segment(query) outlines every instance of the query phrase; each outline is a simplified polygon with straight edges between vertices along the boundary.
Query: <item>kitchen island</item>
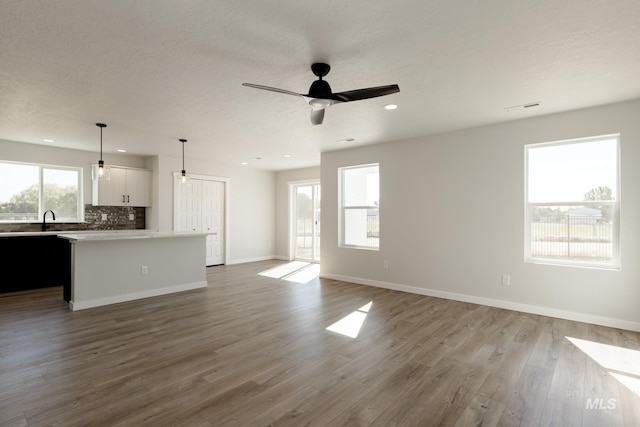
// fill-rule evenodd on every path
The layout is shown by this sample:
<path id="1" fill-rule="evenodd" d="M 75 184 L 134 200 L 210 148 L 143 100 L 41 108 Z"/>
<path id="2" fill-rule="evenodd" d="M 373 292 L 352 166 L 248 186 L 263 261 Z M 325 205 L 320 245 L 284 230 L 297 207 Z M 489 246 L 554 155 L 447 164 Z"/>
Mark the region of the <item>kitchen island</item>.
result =
<path id="1" fill-rule="evenodd" d="M 57 237 L 70 242 L 71 252 L 71 279 L 69 285 L 69 306 L 73 311 L 127 301 L 206 287 L 205 233 L 185 233 L 141 230 L 135 231 L 76 233 L 59 233 Z"/>

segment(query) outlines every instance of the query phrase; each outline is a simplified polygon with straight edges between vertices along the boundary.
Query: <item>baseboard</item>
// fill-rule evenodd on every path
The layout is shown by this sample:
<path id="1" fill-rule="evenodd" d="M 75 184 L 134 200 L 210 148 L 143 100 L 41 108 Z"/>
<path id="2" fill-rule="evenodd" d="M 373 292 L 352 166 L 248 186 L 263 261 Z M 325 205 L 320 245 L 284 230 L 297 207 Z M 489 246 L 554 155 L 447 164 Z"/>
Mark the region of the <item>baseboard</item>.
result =
<path id="1" fill-rule="evenodd" d="M 253 262 L 271 260 L 276 259 L 274 255 L 269 255 L 265 256 L 258 257 L 239 259 L 231 260 L 227 260 L 225 264 L 228 265 L 240 264 Z"/>
<path id="2" fill-rule="evenodd" d="M 203 288 L 207 287 L 207 281 L 201 281 L 197 282 L 183 284 L 162 288 L 107 297 L 77 302 L 71 301 L 69 302 L 69 306 L 72 311 L 76 311 L 96 307 L 124 302 L 146 298 L 174 293 Z"/>
<path id="3" fill-rule="evenodd" d="M 327 273 L 321 273 L 321 277 L 329 279 L 336 280 L 406 292 L 416 294 L 452 300 L 511 310 L 521 312 L 581 322 L 593 324 L 638 332 L 640 332 L 640 322 L 636 322 L 625 320 L 563 310 L 539 306 L 481 297 L 423 288 L 405 285 L 360 278 Z"/>

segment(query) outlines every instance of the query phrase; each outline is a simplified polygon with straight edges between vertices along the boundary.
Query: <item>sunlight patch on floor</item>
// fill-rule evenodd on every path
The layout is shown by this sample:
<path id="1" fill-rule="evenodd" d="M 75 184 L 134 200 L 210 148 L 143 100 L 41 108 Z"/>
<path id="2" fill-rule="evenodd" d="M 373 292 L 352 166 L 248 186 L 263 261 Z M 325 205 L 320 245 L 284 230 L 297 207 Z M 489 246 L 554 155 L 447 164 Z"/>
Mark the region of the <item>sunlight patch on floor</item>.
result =
<path id="1" fill-rule="evenodd" d="M 328 327 L 325 329 L 328 331 L 352 338 L 357 338 L 363 326 L 369 311 L 372 305 L 372 300 L 370 302 L 359 308 Z"/>
<path id="2" fill-rule="evenodd" d="M 319 276 L 320 266 L 318 264 L 300 261 L 294 261 L 260 272 L 258 275 L 304 284 L 308 283 Z"/>
<path id="3" fill-rule="evenodd" d="M 307 283 L 319 276 L 320 264 L 311 264 L 291 274 L 282 278 L 285 280 L 303 284 Z"/>
<path id="4" fill-rule="evenodd" d="M 565 338 L 581 350 L 588 356 L 601 366 L 609 371 L 608 373 L 633 393 L 640 397 L 640 351 L 602 343 L 570 337 Z"/>
<path id="5" fill-rule="evenodd" d="M 282 278 L 299 270 L 309 265 L 308 262 L 297 261 L 293 261 L 261 272 L 260 271 L 259 275 L 273 278 Z"/>
<path id="6" fill-rule="evenodd" d="M 619 374 L 620 373 L 609 372 L 609 374 L 637 396 L 640 397 L 640 378 Z"/>

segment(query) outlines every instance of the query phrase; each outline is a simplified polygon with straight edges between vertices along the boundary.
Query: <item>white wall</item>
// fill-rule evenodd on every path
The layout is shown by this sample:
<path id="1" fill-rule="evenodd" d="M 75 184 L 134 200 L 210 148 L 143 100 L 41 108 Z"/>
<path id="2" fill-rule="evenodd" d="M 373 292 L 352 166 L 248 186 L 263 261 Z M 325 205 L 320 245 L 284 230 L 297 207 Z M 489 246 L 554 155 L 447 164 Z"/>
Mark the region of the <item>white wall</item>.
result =
<path id="1" fill-rule="evenodd" d="M 275 172 L 259 170 L 186 158 L 185 163 L 187 173 L 206 175 L 229 179 L 230 201 L 227 234 L 229 251 L 225 263 L 230 264 L 274 258 Z M 161 156 L 150 161 L 155 166 L 154 175 L 157 185 L 152 194 L 151 217 L 147 227 L 161 231 L 173 230 L 173 173 L 182 170 L 182 159 L 178 158 Z"/>
<path id="2" fill-rule="evenodd" d="M 545 116 L 439 135 L 322 154 L 322 188 L 321 275 L 356 282 L 537 313 L 635 330 L 640 330 L 640 161 L 640 100 L 601 107 Z M 621 132 L 621 242 L 622 270 L 616 271 L 524 263 L 524 144 L 609 134 Z M 381 243 L 379 251 L 338 248 L 338 167 L 380 162 L 381 220 Z M 501 274 L 511 274 L 511 286 L 501 286 Z M 383 260 L 389 260 L 389 269 L 383 269 Z"/>
<path id="3" fill-rule="evenodd" d="M 289 239 L 290 235 L 289 220 L 289 213 L 290 208 L 289 203 L 289 183 L 297 181 L 316 180 L 320 181 L 320 167 L 312 167 L 308 168 L 296 169 L 276 172 L 275 181 L 276 188 L 275 199 L 276 212 L 275 215 L 275 250 L 276 258 L 280 259 L 289 260 L 291 255 L 289 252 Z"/>
<path id="4" fill-rule="evenodd" d="M 91 195 L 92 187 L 91 164 L 97 164 L 100 157 L 99 153 L 86 151 L 66 149 L 44 145 L 17 142 L 4 140 L 0 140 L 0 161 L 4 160 L 9 161 L 79 167 L 83 168 L 83 190 L 84 204 L 91 204 L 92 199 Z M 145 168 L 145 157 L 103 153 L 103 159 L 106 165 L 113 164 L 122 166 L 137 167 Z"/>

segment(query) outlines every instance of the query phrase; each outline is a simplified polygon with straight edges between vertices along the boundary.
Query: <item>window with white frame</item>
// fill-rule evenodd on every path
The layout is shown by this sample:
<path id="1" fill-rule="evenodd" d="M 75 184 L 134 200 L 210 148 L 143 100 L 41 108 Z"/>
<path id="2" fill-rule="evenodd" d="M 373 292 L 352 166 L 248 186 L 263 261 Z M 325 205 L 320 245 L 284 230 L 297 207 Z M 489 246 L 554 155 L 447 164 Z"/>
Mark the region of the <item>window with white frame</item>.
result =
<path id="1" fill-rule="evenodd" d="M 349 247 L 369 249 L 379 249 L 379 237 L 380 224 L 379 219 L 379 164 L 369 164 L 356 166 L 340 168 L 339 173 L 341 194 L 340 199 L 341 221 L 341 227 L 340 246 Z"/>
<path id="2" fill-rule="evenodd" d="M 525 261 L 618 269 L 620 265 L 619 187 L 619 134 L 573 140 L 529 145 L 525 146 L 526 185 L 525 230 Z"/>
<path id="3" fill-rule="evenodd" d="M 22 163 L 0 161 L 0 222 L 40 222 L 44 213 L 48 210 L 55 212 L 56 222 L 78 222 L 83 221 L 82 196 L 82 169 L 69 167 Z M 53 217 L 48 217 L 47 222 L 53 222 Z"/>

